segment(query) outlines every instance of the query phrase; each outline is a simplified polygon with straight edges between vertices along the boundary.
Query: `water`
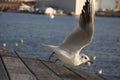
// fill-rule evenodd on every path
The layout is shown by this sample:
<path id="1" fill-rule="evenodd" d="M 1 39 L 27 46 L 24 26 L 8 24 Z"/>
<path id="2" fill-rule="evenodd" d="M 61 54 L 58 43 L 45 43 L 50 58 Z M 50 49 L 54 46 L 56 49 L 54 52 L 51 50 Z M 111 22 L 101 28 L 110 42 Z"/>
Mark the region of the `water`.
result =
<path id="1" fill-rule="evenodd" d="M 70 16 L 56 16 L 55 19 L 51 20 L 48 16 L 44 15 L 23 14 L 16 13 L 2 13 L 4 14 L 0 15 L 0 45 L 2 48 L 3 43 L 6 43 L 7 48 L 30 54 L 37 56 L 41 59 L 42 59 L 46 60 L 49 55 L 50 55 L 50 51 L 49 50 L 44 48 L 44 47 L 40 44 L 45 43 L 56 45 L 60 44 L 65 37 L 67 35 L 73 30 L 77 23 L 78 19 L 78 18 Z M 95 19 L 95 32 L 93 42 L 88 46 L 82 50 L 82 52 L 87 54 L 88 55 L 92 58 L 95 54 L 97 57 L 97 58 L 94 62 L 94 63 L 91 67 L 85 66 L 87 65 L 82 65 L 76 68 L 84 69 L 82 70 L 88 71 L 92 73 L 96 73 L 99 69 L 103 69 L 103 75 L 106 76 L 112 80 L 119 80 L 120 78 L 120 34 L 120 19 L 118 18 L 111 18 L 103 17 L 105 18 L 97 17 Z M 20 43 L 20 39 L 21 39 L 25 40 L 23 44 Z M 16 43 L 18 43 L 18 46 L 16 46 Z"/>

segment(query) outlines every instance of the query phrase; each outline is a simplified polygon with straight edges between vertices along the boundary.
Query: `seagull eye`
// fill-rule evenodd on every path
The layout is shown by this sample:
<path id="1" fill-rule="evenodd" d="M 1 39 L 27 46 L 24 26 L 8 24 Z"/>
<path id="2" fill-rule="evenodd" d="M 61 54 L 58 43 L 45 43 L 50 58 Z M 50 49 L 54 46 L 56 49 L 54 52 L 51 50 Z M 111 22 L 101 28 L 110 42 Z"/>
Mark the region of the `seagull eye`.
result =
<path id="1" fill-rule="evenodd" d="M 86 59 L 87 59 L 87 57 L 83 57 Z"/>

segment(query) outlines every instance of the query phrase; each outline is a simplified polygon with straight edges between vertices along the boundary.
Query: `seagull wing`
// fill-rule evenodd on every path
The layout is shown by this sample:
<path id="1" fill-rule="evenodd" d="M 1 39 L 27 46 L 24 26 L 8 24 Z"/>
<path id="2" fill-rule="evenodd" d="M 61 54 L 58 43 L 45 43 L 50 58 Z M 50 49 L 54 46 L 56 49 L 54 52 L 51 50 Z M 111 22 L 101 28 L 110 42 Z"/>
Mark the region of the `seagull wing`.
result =
<path id="1" fill-rule="evenodd" d="M 81 49 L 87 45 L 91 42 L 94 30 L 94 7 L 95 3 L 94 5 L 94 0 L 86 0 L 85 4 L 81 10 L 82 11 L 80 15 L 79 22 L 79 26 L 76 28 L 75 29 L 69 36 L 65 38 L 65 39 L 61 45 L 58 47 L 64 50 L 69 52 L 70 53 L 74 53 L 72 54 L 77 53 L 79 53 Z"/>
<path id="2" fill-rule="evenodd" d="M 80 0 L 77 2 L 75 3 L 80 3 L 79 6 L 79 11 L 81 15 L 83 7 L 85 4 L 86 0 Z"/>

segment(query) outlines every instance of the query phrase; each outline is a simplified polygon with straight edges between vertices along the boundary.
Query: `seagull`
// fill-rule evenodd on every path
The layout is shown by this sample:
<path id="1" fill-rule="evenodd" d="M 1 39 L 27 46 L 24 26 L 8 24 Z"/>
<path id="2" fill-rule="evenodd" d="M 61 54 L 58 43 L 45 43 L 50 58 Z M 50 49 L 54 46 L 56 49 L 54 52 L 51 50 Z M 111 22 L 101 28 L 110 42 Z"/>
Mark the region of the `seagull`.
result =
<path id="1" fill-rule="evenodd" d="M 84 63 L 92 64 L 93 63 L 88 56 L 83 53 L 80 53 L 81 50 L 89 44 L 91 43 L 93 37 L 94 29 L 94 12 L 95 14 L 94 10 L 95 0 L 81 0 L 81 4 L 82 4 L 80 7 L 81 10 L 79 20 L 79 25 L 75 28 L 76 29 L 72 31 L 74 32 L 69 33 L 71 34 L 67 36 L 60 45 L 57 46 L 45 44 L 42 45 L 47 48 L 51 51 L 52 51 L 52 54 L 48 57 L 48 61 L 51 61 L 51 58 L 53 55 L 58 58 L 56 61 L 59 60 L 66 64 L 67 64 L 71 66 L 78 66 Z"/>

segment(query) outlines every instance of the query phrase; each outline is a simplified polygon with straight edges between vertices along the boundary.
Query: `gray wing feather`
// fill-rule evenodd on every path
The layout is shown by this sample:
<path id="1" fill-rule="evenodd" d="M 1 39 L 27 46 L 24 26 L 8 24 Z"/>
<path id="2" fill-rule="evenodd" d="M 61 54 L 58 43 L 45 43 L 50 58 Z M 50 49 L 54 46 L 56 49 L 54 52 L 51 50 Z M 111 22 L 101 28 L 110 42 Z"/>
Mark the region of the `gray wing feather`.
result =
<path id="1" fill-rule="evenodd" d="M 66 50 L 70 52 L 71 53 L 76 53 L 82 49 L 84 47 L 91 42 L 94 30 L 94 12 L 93 7 L 94 9 L 93 4 L 94 4 L 93 0 L 86 0 L 85 5 L 83 7 L 82 12 L 80 16 L 79 25 L 68 37 L 66 37 L 62 44 L 61 43 L 60 48 L 63 48 L 61 49 Z"/>

